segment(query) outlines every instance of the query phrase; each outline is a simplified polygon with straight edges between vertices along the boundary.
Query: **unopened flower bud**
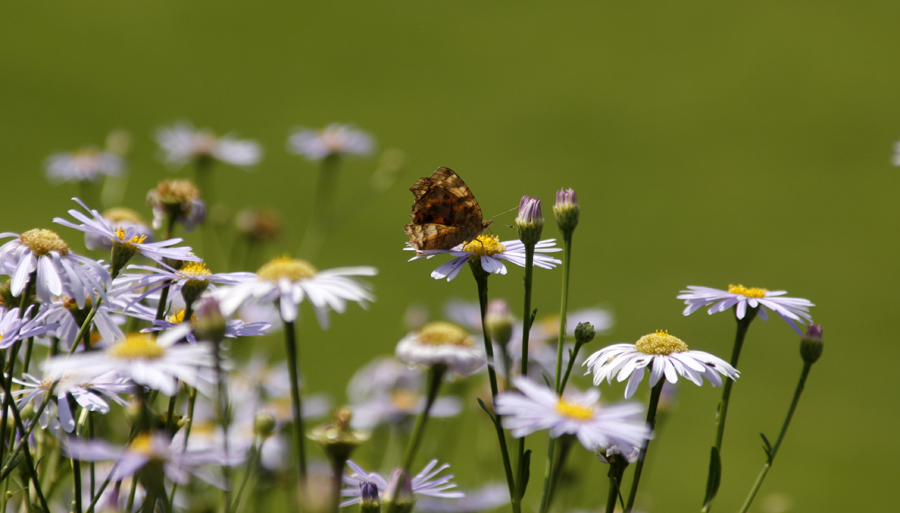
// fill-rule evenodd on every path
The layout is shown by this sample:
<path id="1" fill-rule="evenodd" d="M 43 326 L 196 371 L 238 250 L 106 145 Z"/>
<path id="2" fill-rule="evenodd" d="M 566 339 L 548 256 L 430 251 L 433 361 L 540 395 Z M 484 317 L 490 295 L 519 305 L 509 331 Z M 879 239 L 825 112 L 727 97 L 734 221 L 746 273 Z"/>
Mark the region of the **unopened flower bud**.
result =
<path id="1" fill-rule="evenodd" d="M 254 433 L 258 436 L 265 438 L 269 436 L 274 430 L 277 423 L 274 415 L 268 412 L 261 412 L 256 415 L 254 419 Z"/>
<path id="2" fill-rule="evenodd" d="M 405 513 L 412 511 L 415 501 L 410 476 L 405 470 L 398 468 L 392 472 L 386 489 L 384 495 L 384 502 L 388 512 Z"/>
<path id="3" fill-rule="evenodd" d="M 487 311 L 485 317 L 485 322 L 491 336 L 496 343 L 504 346 L 510 341 L 512 334 L 512 326 L 513 318 L 509 311 L 507 303 L 501 299 L 495 299 L 488 302 Z"/>
<path id="4" fill-rule="evenodd" d="M 369 433 L 354 431 L 349 428 L 352 412 L 349 407 L 344 406 L 336 409 L 332 416 L 332 422 L 318 426 L 309 433 L 308 437 L 319 444 L 327 455 L 333 460 L 344 462 L 348 459 L 351 452 L 357 447 L 369 439 Z"/>
<path id="5" fill-rule="evenodd" d="M 199 302 L 190 321 L 192 326 L 200 338 L 217 343 L 222 341 L 225 337 L 226 329 L 226 320 L 221 312 L 219 303 L 215 298 L 207 296 Z M 181 293 L 184 294 L 184 288 Z M 187 295 L 185 299 L 187 302 Z"/>
<path id="6" fill-rule="evenodd" d="M 592 324 L 588 322 L 582 322 L 577 325 L 574 332 L 576 341 L 576 343 L 580 345 L 589 343 L 594 339 L 595 335 L 595 330 Z"/>
<path id="7" fill-rule="evenodd" d="M 556 202 L 553 209 L 560 231 L 565 235 L 571 235 L 578 223 L 580 209 L 574 189 L 560 189 L 557 193 L 556 198 Z"/>
<path id="8" fill-rule="evenodd" d="M 527 245 L 535 245 L 540 239 L 544 221 L 541 210 L 541 203 L 539 198 L 525 195 L 521 199 L 517 216 L 515 220 L 520 240 Z"/>
<path id="9" fill-rule="evenodd" d="M 361 491 L 360 506 L 360 513 L 381 513 L 381 503 L 379 495 L 379 491 L 375 483 L 368 481 L 364 481 L 360 486 Z"/>
<path id="10" fill-rule="evenodd" d="M 816 362 L 821 356 L 823 349 L 823 329 L 821 325 L 817 325 L 811 324 L 808 328 L 806 334 L 801 340 L 801 345 L 800 352 L 804 361 L 811 364 Z"/>

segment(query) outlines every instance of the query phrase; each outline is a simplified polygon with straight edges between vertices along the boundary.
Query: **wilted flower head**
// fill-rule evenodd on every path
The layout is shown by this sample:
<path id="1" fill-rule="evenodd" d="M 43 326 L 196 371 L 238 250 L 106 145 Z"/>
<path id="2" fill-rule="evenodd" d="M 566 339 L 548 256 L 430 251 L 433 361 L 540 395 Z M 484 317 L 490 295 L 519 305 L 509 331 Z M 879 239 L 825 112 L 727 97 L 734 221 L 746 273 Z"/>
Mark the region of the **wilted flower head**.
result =
<path id="1" fill-rule="evenodd" d="M 204 221 L 206 215 L 206 205 L 200 197 L 200 191 L 190 180 L 182 179 L 161 181 L 156 188 L 149 191 L 147 195 L 147 203 L 152 207 L 154 215 L 153 227 L 159 230 L 164 220 L 171 219 L 182 224 L 188 232 Z"/>
<path id="2" fill-rule="evenodd" d="M 302 155 L 311 161 L 320 160 L 331 155 L 349 155 L 364 156 L 370 154 L 374 148 L 374 141 L 369 133 L 356 129 L 350 125 L 332 124 L 325 128 L 320 130 L 301 128 L 294 132 L 288 139 L 288 151 L 295 154 Z"/>

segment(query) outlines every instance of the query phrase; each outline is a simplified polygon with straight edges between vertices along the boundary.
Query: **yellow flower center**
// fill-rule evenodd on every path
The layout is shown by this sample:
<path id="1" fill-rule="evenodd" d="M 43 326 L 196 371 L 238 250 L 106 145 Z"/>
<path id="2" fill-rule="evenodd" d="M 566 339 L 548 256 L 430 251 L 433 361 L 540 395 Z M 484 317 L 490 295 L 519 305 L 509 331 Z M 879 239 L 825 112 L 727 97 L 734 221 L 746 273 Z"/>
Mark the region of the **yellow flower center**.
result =
<path id="1" fill-rule="evenodd" d="M 205 263 L 201 262 L 188 262 L 179 269 L 180 274 L 186 275 L 190 280 L 206 281 L 205 277 L 213 274 L 207 268 Z"/>
<path id="2" fill-rule="evenodd" d="M 173 314 L 166 318 L 167 322 L 174 324 L 178 324 L 184 322 L 185 310 L 182 308 L 176 308 Z M 192 320 L 194 316 L 192 313 Z"/>
<path id="3" fill-rule="evenodd" d="M 411 411 L 418 405 L 420 397 L 414 392 L 407 390 L 396 390 L 391 393 L 390 399 L 391 403 L 398 409 L 402 411 Z"/>
<path id="4" fill-rule="evenodd" d="M 286 278 L 293 282 L 311 278 L 316 275 L 317 269 L 305 260 L 293 259 L 287 256 L 277 257 L 264 265 L 256 272 L 261 279 L 273 282 L 277 282 L 282 278 Z"/>
<path id="5" fill-rule="evenodd" d="M 116 242 L 119 244 L 123 244 L 129 247 L 133 248 L 132 244 L 143 244 L 147 237 L 146 235 L 138 235 L 131 237 L 129 240 L 125 241 L 126 232 L 122 227 L 116 229 L 114 233 L 119 240 Z"/>
<path id="6" fill-rule="evenodd" d="M 345 146 L 345 138 L 342 132 L 343 131 L 325 128 L 319 131 L 318 136 L 320 141 L 326 149 L 332 152 L 339 152 L 343 150 Z"/>
<path id="7" fill-rule="evenodd" d="M 51 252 L 55 251 L 62 256 L 66 256 L 69 250 L 68 246 L 54 231 L 46 229 L 33 229 L 23 233 L 19 237 L 20 242 L 28 246 L 31 251 L 38 257 L 46 255 Z"/>
<path id="8" fill-rule="evenodd" d="M 147 360 L 159 358 L 165 354 L 165 348 L 157 344 L 153 337 L 147 334 L 141 333 L 134 333 L 128 335 L 123 339 L 108 349 L 107 353 L 111 356 L 122 359 L 133 360 L 143 359 Z"/>
<path id="9" fill-rule="evenodd" d="M 124 222 L 129 222 L 135 224 L 143 224 L 144 222 L 140 215 L 136 212 L 130 209 L 122 207 L 114 207 L 106 210 L 103 214 L 103 218 L 114 224 Z"/>
<path id="10" fill-rule="evenodd" d="M 217 137 L 211 132 L 207 131 L 203 131 L 196 134 L 193 139 L 193 154 L 200 157 L 205 156 L 212 156 L 218 147 L 219 142 Z"/>
<path id="11" fill-rule="evenodd" d="M 155 451 L 154 436 L 150 433 L 142 433 L 135 436 L 129 444 L 129 449 L 134 452 L 140 453 L 152 459 L 159 459 L 159 455 Z"/>
<path id="12" fill-rule="evenodd" d="M 499 241 L 498 236 L 484 235 L 480 235 L 475 239 L 467 243 L 463 246 L 462 250 L 471 253 L 481 256 L 492 256 L 496 254 L 505 252 L 506 248 Z"/>
<path id="13" fill-rule="evenodd" d="M 676 337 L 669 335 L 667 331 L 661 331 L 657 330 L 655 333 L 646 335 L 640 338 L 635 345 L 635 349 L 642 353 L 654 355 L 667 355 L 678 352 L 684 352 L 688 351 L 688 347 L 686 343 Z"/>
<path id="14" fill-rule="evenodd" d="M 99 155 L 99 151 L 93 148 L 84 148 L 74 152 L 74 158 L 95 158 Z"/>
<path id="15" fill-rule="evenodd" d="M 417 333 L 419 341 L 424 344 L 435 345 L 448 345 L 471 346 L 475 343 L 472 338 L 466 330 L 457 325 L 443 321 L 436 321 L 424 325 Z"/>
<path id="16" fill-rule="evenodd" d="M 587 420 L 593 417 L 593 410 L 589 408 L 568 402 L 562 399 L 559 399 L 557 404 L 556 411 L 560 414 L 576 420 Z"/>
<path id="17" fill-rule="evenodd" d="M 762 298 L 766 297 L 767 293 L 767 289 L 761 288 L 749 288 L 742 286 L 744 285 L 729 285 L 728 289 L 728 293 L 739 294 L 749 298 Z"/>

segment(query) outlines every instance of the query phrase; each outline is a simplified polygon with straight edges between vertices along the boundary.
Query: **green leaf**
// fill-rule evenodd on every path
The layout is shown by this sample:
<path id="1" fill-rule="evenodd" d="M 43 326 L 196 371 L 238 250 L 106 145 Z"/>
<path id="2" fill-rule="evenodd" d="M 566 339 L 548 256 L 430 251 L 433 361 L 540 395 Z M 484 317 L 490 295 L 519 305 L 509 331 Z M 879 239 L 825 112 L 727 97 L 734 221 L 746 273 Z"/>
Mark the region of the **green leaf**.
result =
<path id="1" fill-rule="evenodd" d="M 10 473 L 24 460 L 24 454 L 21 449 L 19 452 L 14 455 L 7 456 L 7 457 L 4 461 L 2 468 L 3 468 L 3 479 Z"/>
<path id="2" fill-rule="evenodd" d="M 526 450 L 523 455 L 519 478 L 515 481 L 518 483 L 517 494 L 520 499 L 524 497 L 530 476 L 530 458 L 532 451 L 530 450 Z"/>
<path id="3" fill-rule="evenodd" d="M 482 399 L 478 398 L 477 400 L 482 409 L 487 413 L 493 423 L 496 425 L 496 419 L 492 413 L 491 413 L 482 400 Z"/>
<path id="4" fill-rule="evenodd" d="M 773 448 L 772 447 L 766 436 L 762 433 L 760 433 L 760 435 L 764 443 L 764 449 L 767 455 L 767 457 L 771 458 Z"/>
<path id="5" fill-rule="evenodd" d="M 709 470 L 708 480 L 706 488 L 706 494 L 701 512 L 705 512 L 708 511 L 711 504 L 716 495 L 720 485 L 721 473 L 721 462 L 719 452 L 717 448 L 713 446 L 711 449 L 711 456 Z"/>

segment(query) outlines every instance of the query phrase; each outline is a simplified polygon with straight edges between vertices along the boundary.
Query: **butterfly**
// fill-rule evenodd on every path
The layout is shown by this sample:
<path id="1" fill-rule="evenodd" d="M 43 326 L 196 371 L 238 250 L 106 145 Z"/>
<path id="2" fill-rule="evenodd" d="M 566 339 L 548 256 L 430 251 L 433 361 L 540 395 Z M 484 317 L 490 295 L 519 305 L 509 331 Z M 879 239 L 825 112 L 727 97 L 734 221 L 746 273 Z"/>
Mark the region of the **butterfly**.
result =
<path id="1" fill-rule="evenodd" d="M 418 251 L 441 249 L 449 249 L 477 238 L 491 223 L 482 219 L 482 211 L 470 189 L 454 171 L 445 167 L 440 167 L 429 177 L 421 177 L 409 190 L 416 196 L 410 216 L 414 219 L 404 227 L 412 247 Z"/>

